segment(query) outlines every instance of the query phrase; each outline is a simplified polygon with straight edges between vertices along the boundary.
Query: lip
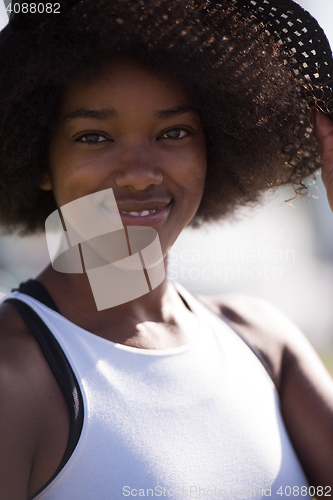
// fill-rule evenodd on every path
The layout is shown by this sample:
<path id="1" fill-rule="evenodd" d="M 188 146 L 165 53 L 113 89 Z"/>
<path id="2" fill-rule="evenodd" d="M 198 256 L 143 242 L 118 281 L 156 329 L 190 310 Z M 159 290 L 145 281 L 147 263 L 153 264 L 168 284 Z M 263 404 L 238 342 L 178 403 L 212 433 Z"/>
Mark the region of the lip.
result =
<path id="1" fill-rule="evenodd" d="M 120 216 L 124 225 L 127 226 L 145 226 L 152 227 L 166 220 L 171 210 L 172 205 L 172 201 L 163 206 L 159 205 L 160 207 L 154 213 L 143 216 L 136 216 L 128 214 L 122 213 L 122 211 L 119 207 Z M 146 204 L 146 206 L 142 208 L 142 204 L 140 208 L 128 210 L 128 211 L 132 211 L 141 212 L 145 210 L 151 210 L 155 209 L 159 206 L 157 205 L 154 206 Z"/>
<path id="2" fill-rule="evenodd" d="M 145 210 L 153 210 L 161 208 L 166 206 L 170 203 L 171 199 L 169 198 L 150 198 L 152 199 L 140 200 L 117 200 L 117 206 L 119 211 L 132 212 L 141 212 Z"/>

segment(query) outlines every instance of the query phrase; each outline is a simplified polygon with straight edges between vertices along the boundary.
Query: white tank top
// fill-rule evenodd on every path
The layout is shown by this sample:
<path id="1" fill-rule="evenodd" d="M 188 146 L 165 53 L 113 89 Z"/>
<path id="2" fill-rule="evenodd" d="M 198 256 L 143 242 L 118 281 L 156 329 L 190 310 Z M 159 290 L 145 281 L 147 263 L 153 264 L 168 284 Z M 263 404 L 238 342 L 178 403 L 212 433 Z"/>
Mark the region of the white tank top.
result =
<path id="1" fill-rule="evenodd" d="M 306 492 L 308 484 L 290 441 L 281 416 L 278 397 L 274 384 L 261 363 L 251 350 L 230 327 L 208 310 L 183 288 L 176 286 L 198 319 L 200 327 L 192 342 L 184 346 L 163 350 L 140 349 L 114 343 L 84 330 L 29 296 L 15 291 L 4 299 L 15 297 L 30 305 L 50 329 L 62 348 L 76 376 L 83 396 L 84 416 L 82 432 L 75 448 L 67 463 L 49 485 L 34 498 L 37 500 L 118 500 L 128 497 L 159 497 L 170 500 L 185 498 L 261 499 L 267 496 L 280 500 L 298 490 L 303 499 L 310 499 Z"/>

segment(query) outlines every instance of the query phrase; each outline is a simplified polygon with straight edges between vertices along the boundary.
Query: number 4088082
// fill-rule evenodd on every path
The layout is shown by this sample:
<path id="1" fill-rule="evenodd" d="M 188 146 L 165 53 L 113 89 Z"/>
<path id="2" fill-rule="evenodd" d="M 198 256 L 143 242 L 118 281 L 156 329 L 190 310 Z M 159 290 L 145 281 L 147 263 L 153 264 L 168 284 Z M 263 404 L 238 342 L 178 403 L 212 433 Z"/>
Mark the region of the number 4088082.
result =
<path id="1" fill-rule="evenodd" d="M 321 486 L 316 487 L 312 486 L 309 487 L 305 486 L 300 487 L 296 486 L 292 487 L 288 486 L 282 487 L 282 486 L 278 489 L 277 494 L 281 496 L 291 497 L 300 496 L 307 496 L 319 498 L 320 497 L 331 497 L 332 495 L 330 486 L 325 487 Z"/>
<path id="2" fill-rule="evenodd" d="M 29 3 L 24 3 L 20 4 L 15 2 L 16 3 L 11 3 L 6 7 L 6 11 L 9 13 L 13 12 L 17 14 L 20 13 L 25 14 L 29 13 L 30 14 L 39 14 L 37 13 L 44 14 L 42 13 L 55 14 L 60 13 L 60 3 L 33 3 L 27 4 Z"/>

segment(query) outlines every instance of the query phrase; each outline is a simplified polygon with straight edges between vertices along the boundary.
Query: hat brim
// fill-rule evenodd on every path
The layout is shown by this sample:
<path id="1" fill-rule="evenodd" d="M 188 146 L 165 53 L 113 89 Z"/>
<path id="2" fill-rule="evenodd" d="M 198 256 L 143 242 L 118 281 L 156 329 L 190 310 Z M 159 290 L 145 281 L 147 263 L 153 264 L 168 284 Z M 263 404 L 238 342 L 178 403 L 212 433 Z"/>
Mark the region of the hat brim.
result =
<path id="1" fill-rule="evenodd" d="M 310 107 L 314 106 L 333 117 L 333 59 L 330 45 L 324 32 L 314 17 L 293 0 L 231 0 L 242 10 L 249 10 L 253 21 L 259 25 L 269 35 L 278 41 L 286 55 L 286 62 L 292 66 L 295 75 L 304 88 L 304 94 Z M 35 0 L 15 0 L 11 5 L 18 4 L 17 9 L 13 6 L 8 25 L 0 32 L 0 46 L 6 41 L 9 36 L 23 30 L 32 29 L 36 27 L 56 20 L 74 7 L 81 0 L 59 0 L 60 12 L 42 13 L 35 14 L 23 12 L 21 6 L 23 2 L 29 6 Z M 214 8 L 215 4 L 214 0 L 205 1 L 205 9 Z"/>

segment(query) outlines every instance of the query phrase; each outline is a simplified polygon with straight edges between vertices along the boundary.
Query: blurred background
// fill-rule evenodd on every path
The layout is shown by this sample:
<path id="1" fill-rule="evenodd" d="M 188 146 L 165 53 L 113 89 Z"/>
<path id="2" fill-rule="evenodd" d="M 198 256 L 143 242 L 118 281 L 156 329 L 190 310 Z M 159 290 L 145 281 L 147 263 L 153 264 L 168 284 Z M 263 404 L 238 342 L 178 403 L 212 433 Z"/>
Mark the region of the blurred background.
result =
<path id="1" fill-rule="evenodd" d="M 292 319 L 305 332 L 333 376 L 333 215 L 329 208 L 319 173 L 316 181 L 311 181 L 307 196 L 301 196 L 292 202 L 285 202 L 294 196 L 291 188 L 283 188 L 266 196 L 262 204 L 253 209 L 246 209 L 232 222 L 226 222 L 199 230 L 185 230 L 170 251 L 169 278 L 179 282 L 191 292 L 200 294 L 243 293 L 264 298 L 275 305 Z M 50 261 L 44 237 L 22 238 L 5 236 L 0 227 L 0 295 L 7 293 L 20 282 L 37 274 Z M 300 0 L 299 3 L 316 17 L 333 45 L 333 0 Z M 0 0 L 0 29 L 8 22 L 3 0 Z"/>

